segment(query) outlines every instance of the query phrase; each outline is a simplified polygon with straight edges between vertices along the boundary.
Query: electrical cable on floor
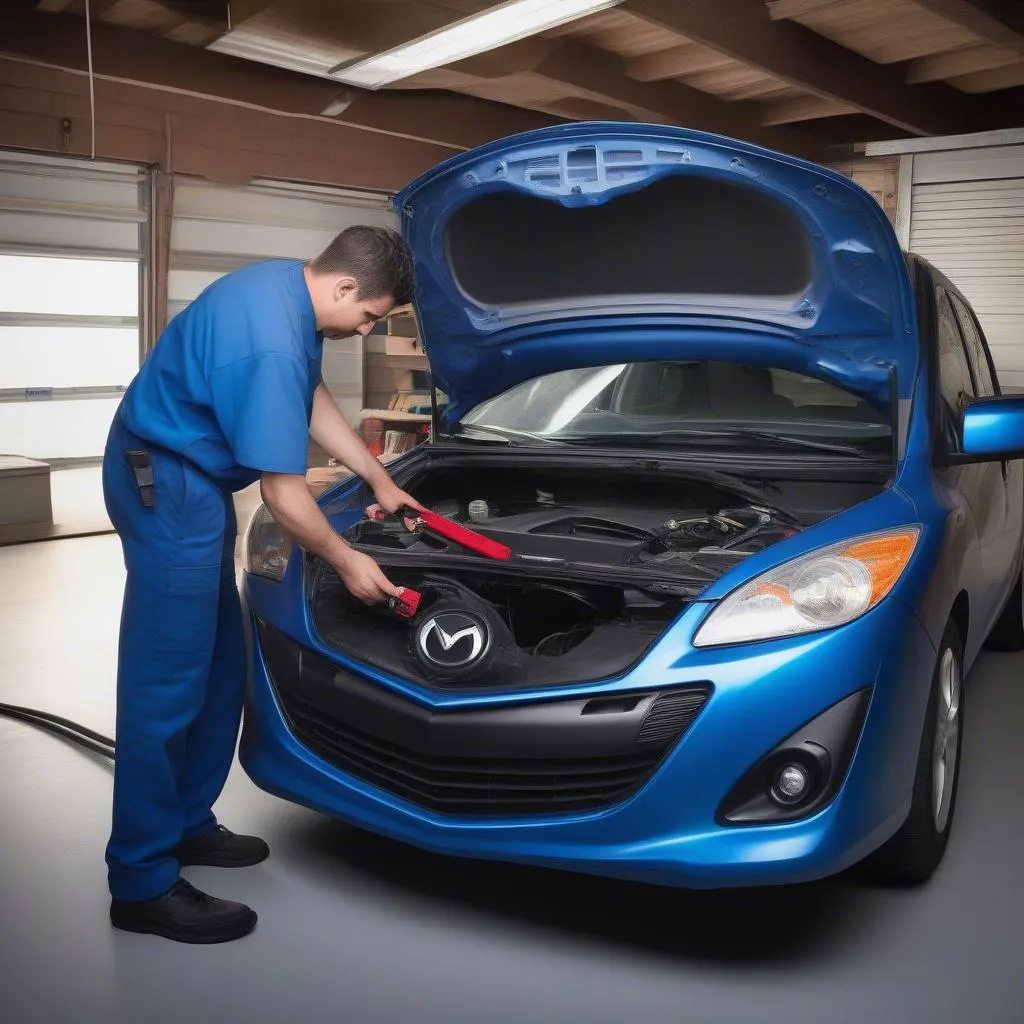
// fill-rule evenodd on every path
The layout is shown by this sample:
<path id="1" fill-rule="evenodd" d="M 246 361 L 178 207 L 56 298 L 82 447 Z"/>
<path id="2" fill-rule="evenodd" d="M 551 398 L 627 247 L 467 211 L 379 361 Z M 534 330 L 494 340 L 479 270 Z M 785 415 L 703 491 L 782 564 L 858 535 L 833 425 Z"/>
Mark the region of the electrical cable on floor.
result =
<path id="1" fill-rule="evenodd" d="M 0 703 L 0 717 L 4 717 L 40 728 L 113 760 L 115 753 L 115 743 L 113 739 L 69 719 L 36 709 Z"/>

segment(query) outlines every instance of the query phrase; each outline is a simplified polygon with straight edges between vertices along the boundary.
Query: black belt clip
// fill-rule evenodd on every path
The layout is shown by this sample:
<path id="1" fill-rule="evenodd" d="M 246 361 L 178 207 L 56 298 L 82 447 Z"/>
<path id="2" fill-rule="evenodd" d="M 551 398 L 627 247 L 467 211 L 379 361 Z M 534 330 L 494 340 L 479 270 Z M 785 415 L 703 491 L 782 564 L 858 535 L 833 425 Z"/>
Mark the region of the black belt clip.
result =
<path id="1" fill-rule="evenodd" d="M 128 463 L 133 472 L 143 505 L 148 508 L 155 507 L 155 486 L 150 454 L 147 450 L 129 450 L 125 452 Z"/>

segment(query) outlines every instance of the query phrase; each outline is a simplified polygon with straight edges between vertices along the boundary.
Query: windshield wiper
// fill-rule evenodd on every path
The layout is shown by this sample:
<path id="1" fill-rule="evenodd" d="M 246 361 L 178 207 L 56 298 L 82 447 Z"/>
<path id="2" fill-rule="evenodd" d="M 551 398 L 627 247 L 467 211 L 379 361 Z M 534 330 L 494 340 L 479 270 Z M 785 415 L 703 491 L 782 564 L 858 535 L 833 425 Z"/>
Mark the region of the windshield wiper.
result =
<path id="1" fill-rule="evenodd" d="M 871 452 L 854 446 L 778 434 L 768 431 L 752 429 L 723 429 L 675 428 L 651 433 L 632 432 L 570 436 L 562 435 L 563 439 L 575 444 L 637 444 L 654 443 L 688 438 L 763 442 L 850 456 L 862 459 L 873 457 Z"/>
<path id="2" fill-rule="evenodd" d="M 484 426 L 466 425 L 459 424 L 455 432 L 446 436 L 454 440 L 480 441 L 510 445 L 520 440 L 547 445 L 562 443 L 560 441 L 527 431 L 489 425 Z"/>

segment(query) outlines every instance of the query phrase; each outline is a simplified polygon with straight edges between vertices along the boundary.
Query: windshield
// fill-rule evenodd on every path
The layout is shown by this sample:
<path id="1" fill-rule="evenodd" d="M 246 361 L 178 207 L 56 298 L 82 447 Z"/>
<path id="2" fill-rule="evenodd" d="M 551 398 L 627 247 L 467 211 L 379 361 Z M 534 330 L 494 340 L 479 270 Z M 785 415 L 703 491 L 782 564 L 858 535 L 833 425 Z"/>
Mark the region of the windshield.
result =
<path id="1" fill-rule="evenodd" d="M 585 443 L 704 445 L 727 443 L 756 447 L 786 445 L 840 450 L 854 454 L 888 454 L 891 450 L 891 425 L 888 411 L 875 407 L 860 396 L 823 381 L 786 370 L 721 362 L 657 361 L 564 370 L 536 378 L 474 408 L 462 420 L 463 432 L 498 432 L 513 441 L 531 436 L 546 440 Z"/>

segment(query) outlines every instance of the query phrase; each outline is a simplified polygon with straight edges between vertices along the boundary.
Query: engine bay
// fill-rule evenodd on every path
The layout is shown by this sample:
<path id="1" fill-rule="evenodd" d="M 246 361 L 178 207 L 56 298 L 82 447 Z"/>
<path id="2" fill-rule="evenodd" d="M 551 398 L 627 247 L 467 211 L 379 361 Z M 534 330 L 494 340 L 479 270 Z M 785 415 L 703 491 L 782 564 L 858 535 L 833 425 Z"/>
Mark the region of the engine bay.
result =
<path id="1" fill-rule="evenodd" d="M 558 478 L 537 474 L 497 474 L 479 470 L 471 475 L 446 472 L 428 477 L 414 495 L 431 510 L 510 548 L 521 570 L 560 567 L 639 586 L 675 581 L 706 585 L 730 565 L 792 534 L 801 524 L 766 505 L 739 502 L 736 495 L 701 482 L 648 479 L 622 480 L 614 488 L 598 480 L 568 476 Z M 442 562 L 466 553 L 458 545 L 425 531 L 409 532 L 400 519 L 358 522 L 348 533 L 346 539 L 384 564 L 408 564 L 407 557 Z"/>
<path id="2" fill-rule="evenodd" d="M 404 486 L 425 507 L 512 550 L 508 561 L 491 560 L 427 530 L 410 531 L 401 517 L 356 520 L 343 534 L 354 547 L 372 556 L 394 584 L 416 591 L 423 598 L 412 620 L 404 620 L 380 606 L 367 607 L 351 597 L 330 566 L 314 558 L 307 574 L 313 619 L 322 642 L 362 662 L 433 688 L 539 687 L 618 677 L 636 663 L 693 599 L 724 572 L 742 560 L 803 528 L 793 515 L 748 499 L 741 484 L 733 490 L 702 479 L 645 472 L 605 474 L 569 467 L 546 471 L 481 464 L 428 467 Z"/>

